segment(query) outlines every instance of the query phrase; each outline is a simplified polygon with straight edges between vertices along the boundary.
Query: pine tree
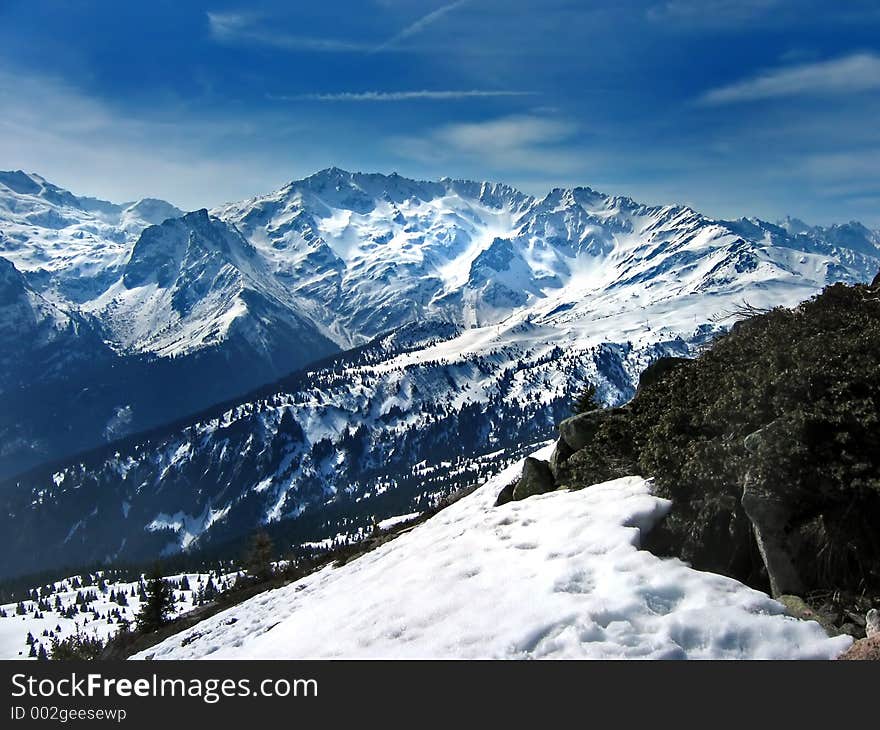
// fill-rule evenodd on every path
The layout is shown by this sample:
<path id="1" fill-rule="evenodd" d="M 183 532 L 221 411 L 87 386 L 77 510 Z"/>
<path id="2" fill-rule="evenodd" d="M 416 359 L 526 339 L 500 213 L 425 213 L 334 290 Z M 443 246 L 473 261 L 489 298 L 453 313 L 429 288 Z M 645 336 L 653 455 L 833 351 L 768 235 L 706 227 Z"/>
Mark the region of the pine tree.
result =
<path id="1" fill-rule="evenodd" d="M 579 414 L 598 409 L 602 407 L 602 404 L 598 397 L 597 389 L 593 383 L 588 381 L 582 390 L 576 397 L 572 405 L 572 413 Z"/>
<path id="2" fill-rule="evenodd" d="M 246 563 L 248 574 L 253 578 L 261 581 L 265 581 L 271 578 L 273 572 L 272 559 L 272 555 L 273 549 L 271 540 L 268 534 L 264 531 L 259 531 L 253 537 L 251 543 L 250 548 L 246 557 Z"/>
<path id="3" fill-rule="evenodd" d="M 85 635 L 77 625 L 76 633 L 62 640 L 54 639 L 51 646 L 50 656 L 52 660 L 94 660 L 99 658 L 104 647 L 103 642 L 96 636 L 90 637 Z"/>
<path id="4" fill-rule="evenodd" d="M 163 579 L 159 567 L 155 566 L 149 577 L 145 591 L 146 599 L 142 604 L 136 619 L 138 630 L 144 633 L 150 633 L 157 630 L 168 622 L 169 616 L 173 609 L 173 597 L 172 590 L 168 582 Z"/>
<path id="5" fill-rule="evenodd" d="M 37 656 L 38 661 L 48 661 L 48 656 L 46 650 L 42 643 L 41 643 L 38 651 Z"/>
<path id="6" fill-rule="evenodd" d="M 216 597 L 218 591 L 213 581 L 213 577 L 209 576 L 206 584 L 203 590 L 203 597 L 206 602 L 213 600 L 214 597 Z"/>

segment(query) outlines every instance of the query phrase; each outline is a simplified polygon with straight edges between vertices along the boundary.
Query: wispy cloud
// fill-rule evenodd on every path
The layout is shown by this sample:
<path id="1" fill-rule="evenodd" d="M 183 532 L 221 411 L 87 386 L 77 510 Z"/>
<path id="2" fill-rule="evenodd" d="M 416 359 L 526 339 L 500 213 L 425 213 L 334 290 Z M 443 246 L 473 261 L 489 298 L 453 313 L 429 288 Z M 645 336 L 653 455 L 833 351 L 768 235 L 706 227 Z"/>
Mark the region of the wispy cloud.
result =
<path id="1" fill-rule="evenodd" d="M 194 116 L 183 106 L 158 119 L 136 112 L 128 113 L 86 94 L 60 79 L 0 69 L 0 145 L 0 158 L 5 166 L 37 172 L 80 195 L 92 195 L 120 202 L 147 196 L 160 196 L 186 209 L 239 198 L 265 190 L 267 177 L 281 181 L 290 171 L 275 168 L 270 176 L 257 160 L 229 145 L 229 139 L 257 140 L 270 125 L 251 119 Z"/>
<path id="2" fill-rule="evenodd" d="M 488 149 L 505 150 L 526 145 L 542 145 L 556 142 L 569 137 L 576 131 L 576 125 L 569 121 L 529 115 L 517 115 L 486 121 L 470 123 L 457 123 L 442 127 L 435 133 L 438 138 L 459 149 L 466 150 Z"/>
<path id="3" fill-rule="evenodd" d="M 294 51 L 306 51 L 336 53 L 372 53 L 393 50 L 403 41 L 419 34 L 471 0 L 458 0 L 440 7 L 422 16 L 382 43 L 326 37 L 319 37 L 290 33 L 281 28 L 272 27 L 261 14 L 244 11 L 206 11 L 210 36 L 218 43 L 244 45 L 260 45 Z"/>
<path id="4" fill-rule="evenodd" d="M 765 16 L 771 9 L 775 9 L 784 4 L 785 0 L 670 0 L 649 7 L 647 15 L 650 20 L 669 24 L 693 26 L 722 26 L 745 23 Z"/>
<path id="5" fill-rule="evenodd" d="M 459 0 L 442 6 L 433 11 L 426 14 L 404 28 L 388 40 L 374 49 L 376 51 L 382 51 L 387 50 L 395 46 L 402 41 L 420 33 L 430 26 L 438 21 L 451 12 L 467 4 L 471 0 Z"/>
<path id="6" fill-rule="evenodd" d="M 536 92 L 512 90 L 489 90 L 472 89 L 468 90 L 420 90 L 385 92 L 379 91 L 328 93 L 313 93 L 290 95 L 270 95 L 270 99 L 284 101 L 356 102 L 391 102 L 417 100 L 459 100 L 472 98 L 514 97 L 532 95 Z"/>
<path id="7" fill-rule="evenodd" d="M 569 150 L 569 144 L 580 129 L 578 125 L 568 120 L 532 114 L 506 116 L 478 122 L 453 123 L 439 126 L 421 136 L 400 138 L 393 141 L 397 151 L 415 160 L 431 163 L 445 163 L 460 158 L 505 171 L 524 171 L 548 173 L 563 173 L 579 168 L 583 162 Z"/>
<path id="8" fill-rule="evenodd" d="M 214 41 L 227 44 L 253 44 L 269 46 L 282 49 L 337 53 L 354 52 L 364 52 L 373 50 L 373 45 L 341 39 L 302 36 L 267 27 L 259 15 L 243 12 L 207 12 L 209 31 Z"/>
<path id="9" fill-rule="evenodd" d="M 870 53 L 859 53 L 832 60 L 785 67 L 768 71 L 755 77 L 711 90 L 702 95 L 700 102 L 706 105 L 717 105 L 787 97 L 852 93 L 880 88 L 880 57 Z"/>

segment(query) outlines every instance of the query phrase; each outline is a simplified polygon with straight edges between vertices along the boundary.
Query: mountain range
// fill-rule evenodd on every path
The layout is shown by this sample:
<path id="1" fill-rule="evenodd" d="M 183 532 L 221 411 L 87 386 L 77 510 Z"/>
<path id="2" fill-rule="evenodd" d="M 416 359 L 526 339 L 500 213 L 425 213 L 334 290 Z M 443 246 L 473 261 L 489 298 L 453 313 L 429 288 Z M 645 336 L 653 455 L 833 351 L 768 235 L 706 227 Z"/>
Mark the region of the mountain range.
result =
<path id="1" fill-rule="evenodd" d="M 430 182 L 330 168 L 257 198 L 187 213 L 157 199 L 119 205 L 76 196 L 31 173 L 0 172 L 0 462 L 4 575 L 76 562 L 146 558 L 238 539 L 260 523 L 282 531 L 292 543 L 323 543 L 362 534 L 376 518 L 422 510 L 450 491 L 478 483 L 548 437 L 576 391 L 589 379 L 609 405 L 631 398 L 641 369 L 662 355 L 693 355 L 745 307 L 792 306 L 834 281 L 869 281 L 880 267 L 880 234 L 856 223 L 814 228 L 800 221 L 714 220 L 682 205 L 650 206 L 585 188 L 555 189 L 538 198 L 501 184 L 444 179 Z"/>

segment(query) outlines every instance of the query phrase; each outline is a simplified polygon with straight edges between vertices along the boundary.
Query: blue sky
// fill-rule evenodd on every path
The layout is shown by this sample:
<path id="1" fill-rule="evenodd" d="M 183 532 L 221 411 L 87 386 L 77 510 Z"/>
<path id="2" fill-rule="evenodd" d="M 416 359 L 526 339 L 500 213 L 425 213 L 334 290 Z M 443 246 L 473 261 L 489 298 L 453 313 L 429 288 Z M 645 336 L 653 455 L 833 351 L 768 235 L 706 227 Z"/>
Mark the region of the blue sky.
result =
<path id="1" fill-rule="evenodd" d="M 155 195 L 191 209 L 268 191 L 327 166 L 431 178 L 446 176 L 501 180 L 538 194 L 554 186 L 582 184 L 650 203 L 686 202 L 714 216 L 756 215 L 773 220 L 788 213 L 816 223 L 858 219 L 880 228 L 880 5 L 874 0 L 620 0 L 616 3 L 567 0 L 338 0 L 334 2 L 137 2 L 0 0 L 0 167 L 32 170 L 75 192 L 119 200 Z"/>

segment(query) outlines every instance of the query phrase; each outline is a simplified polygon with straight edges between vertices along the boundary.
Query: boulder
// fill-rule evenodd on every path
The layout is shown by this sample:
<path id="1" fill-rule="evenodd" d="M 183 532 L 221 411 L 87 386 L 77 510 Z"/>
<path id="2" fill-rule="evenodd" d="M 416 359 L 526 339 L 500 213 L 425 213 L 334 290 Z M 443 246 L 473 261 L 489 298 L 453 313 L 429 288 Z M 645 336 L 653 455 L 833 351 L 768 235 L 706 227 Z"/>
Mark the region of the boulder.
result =
<path id="1" fill-rule="evenodd" d="M 574 453 L 564 440 L 559 439 L 551 455 L 549 462 L 549 467 L 555 481 L 558 478 L 560 466 Z"/>
<path id="2" fill-rule="evenodd" d="M 572 452 L 582 449 L 591 443 L 601 423 L 608 416 L 608 411 L 603 409 L 598 409 L 579 414 L 564 420 L 559 425 L 560 439 L 568 448 Z"/>
<path id="3" fill-rule="evenodd" d="M 547 462 L 527 456 L 524 463 L 522 475 L 512 490 L 512 500 L 521 500 L 533 495 L 542 494 L 552 491 L 556 488 L 555 480 Z"/>
<path id="4" fill-rule="evenodd" d="M 880 634 L 875 634 L 869 637 L 855 641 L 848 650 L 837 658 L 841 660 L 880 660 Z"/>
<path id="5" fill-rule="evenodd" d="M 746 473 L 741 502 L 743 509 L 751 523 L 753 534 L 770 583 L 772 595 L 777 598 L 787 594 L 801 594 L 805 590 L 787 543 L 786 531 L 792 520 L 791 498 L 781 494 L 754 477 L 752 470 Z M 777 422 L 773 422 L 744 437 L 743 446 L 749 454 L 755 455 L 759 453 L 763 443 Z"/>
<path id="6" fill-rule="evenodd" d="M 513 500 L 513 490 L 517 483 L 518 482 L 511 482 L 504 487 L 498 495 L 494 504 L 494 506 L 499 506 Z"/>
<path id="7" fill-rule="evenodd" d="M 867 612 L 865 630 L 867 639 L 880 634 L 880 612 L 876 609 L 872 609 Z"/>
<path id="8" fill-rule="evenodd" d="M 785 528 L 789 523 L 791 514 L 787 501 L 756 483 L 747 474 L 741 501 L 742 507 L 751 523 L 755 540 L 769 580 L 772 596 L 777 597 L 787 594 L 801 594 L 804 588 L 786 545 Z"/>

